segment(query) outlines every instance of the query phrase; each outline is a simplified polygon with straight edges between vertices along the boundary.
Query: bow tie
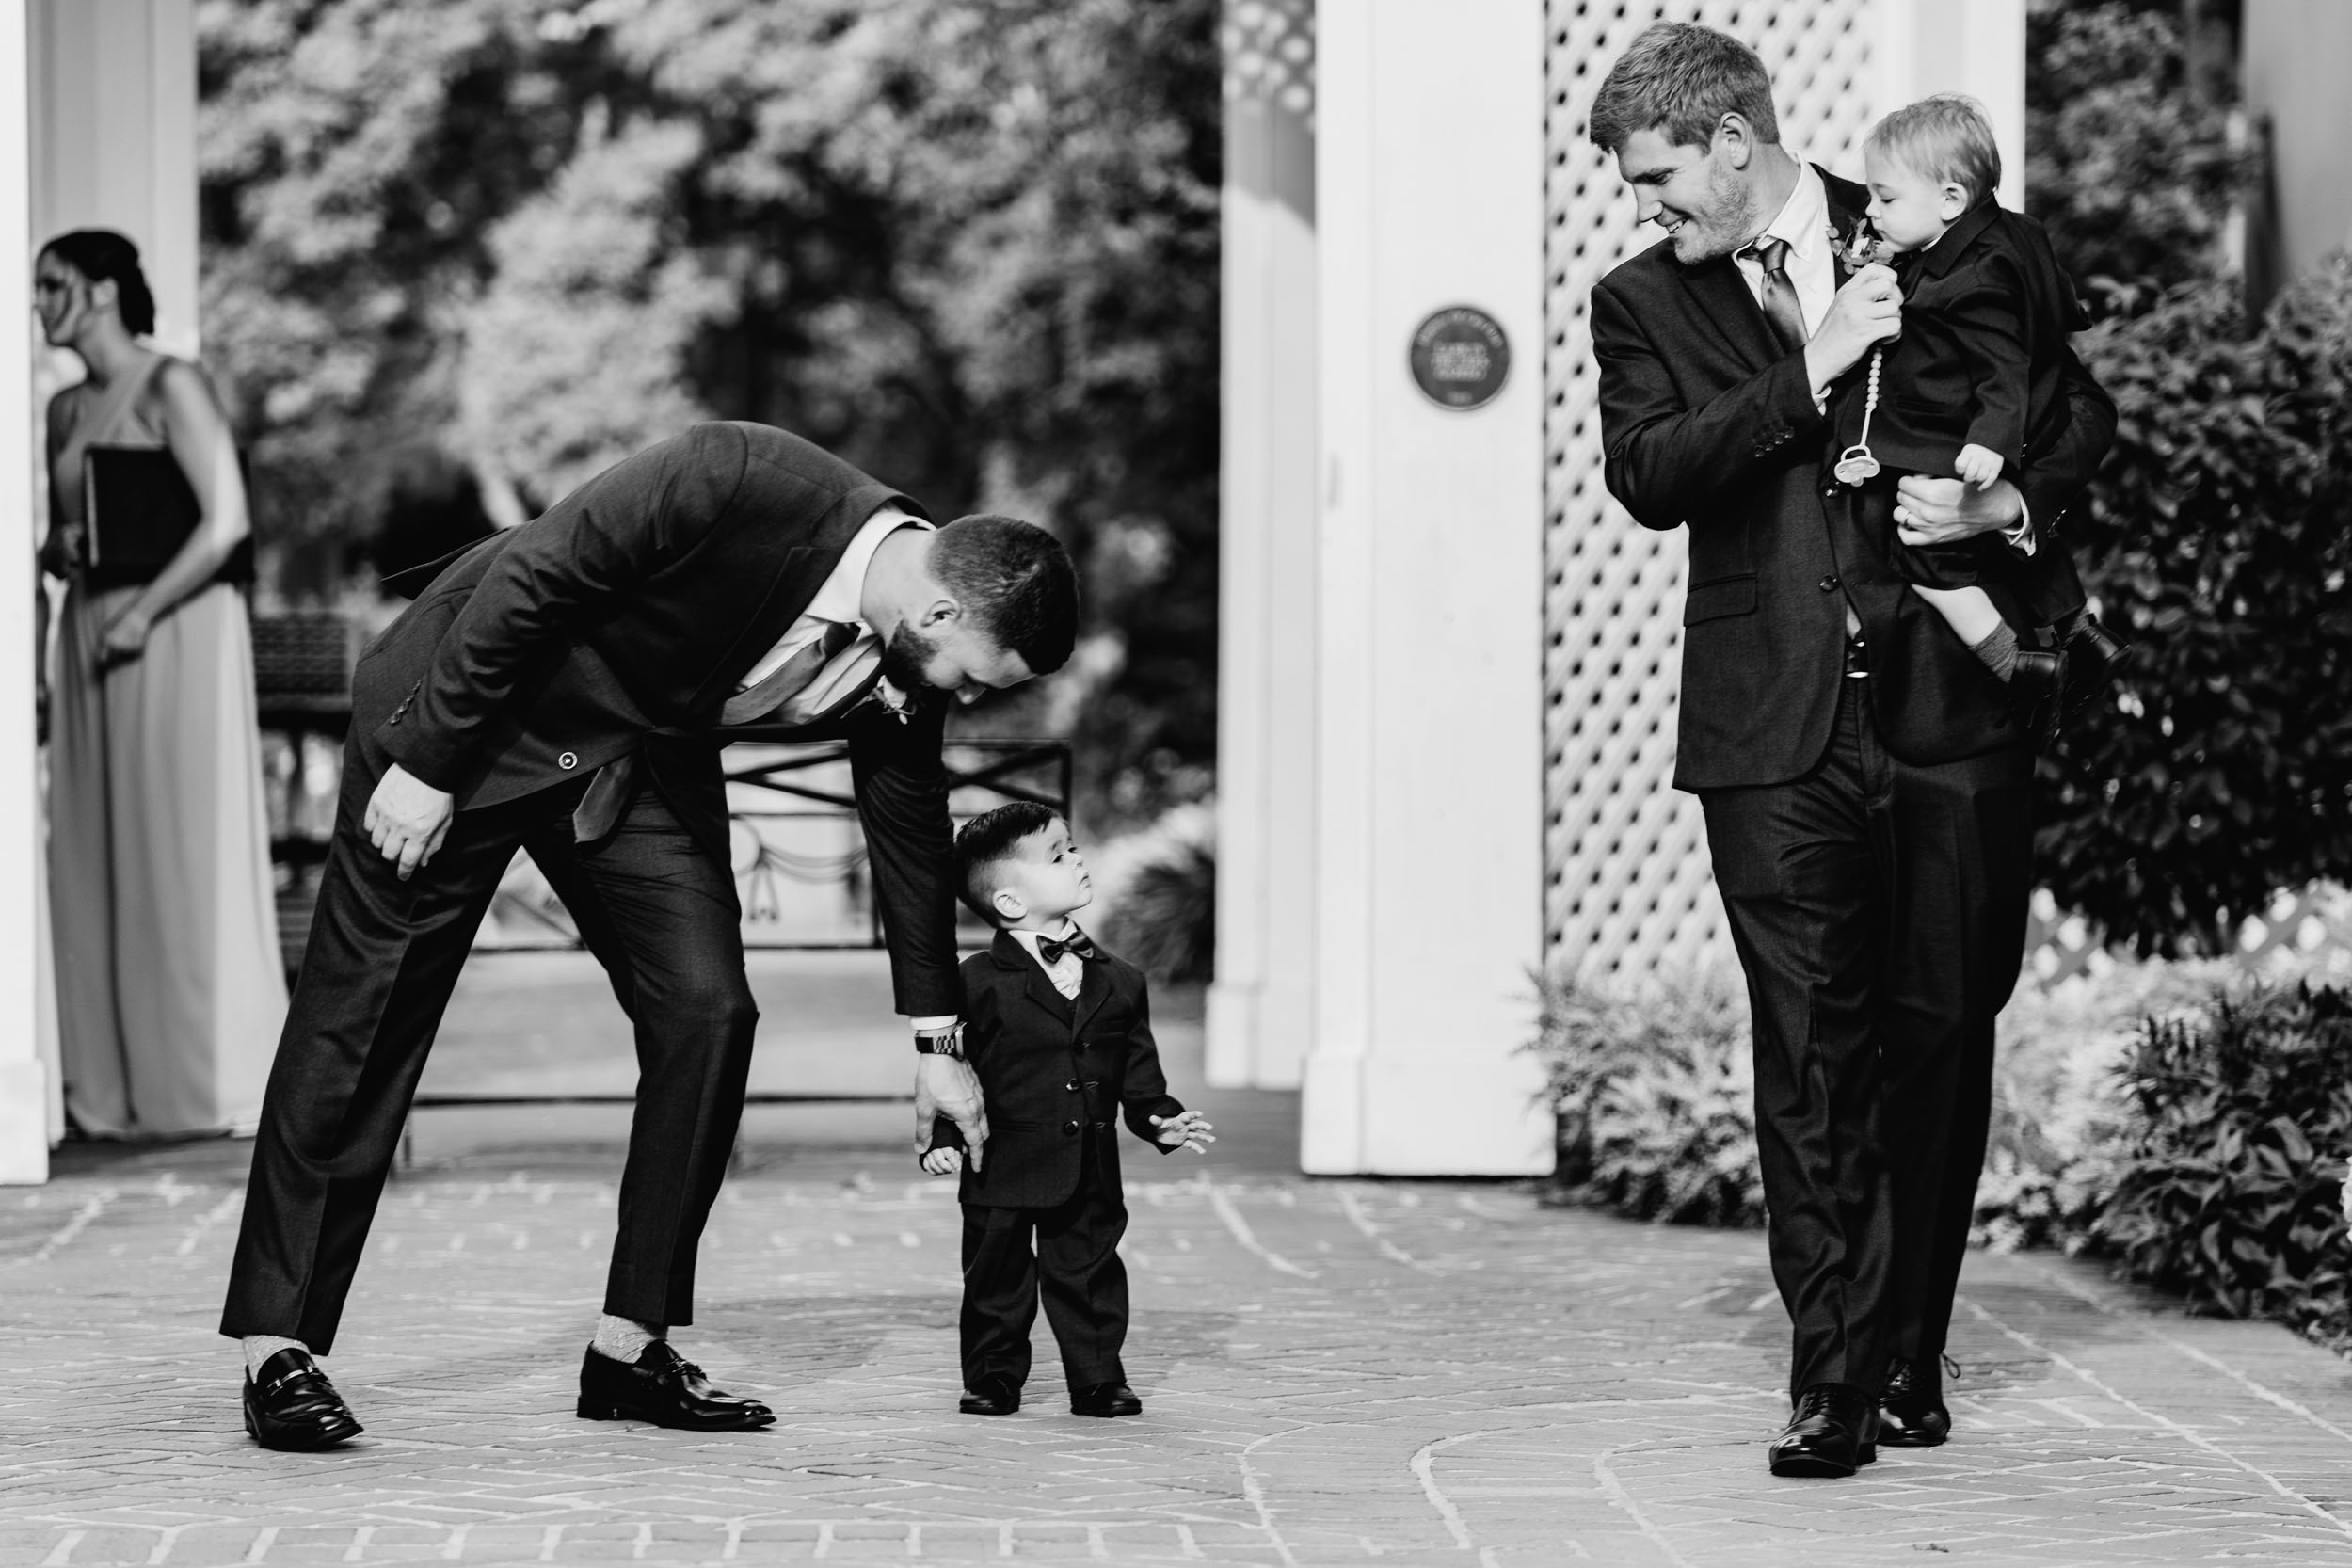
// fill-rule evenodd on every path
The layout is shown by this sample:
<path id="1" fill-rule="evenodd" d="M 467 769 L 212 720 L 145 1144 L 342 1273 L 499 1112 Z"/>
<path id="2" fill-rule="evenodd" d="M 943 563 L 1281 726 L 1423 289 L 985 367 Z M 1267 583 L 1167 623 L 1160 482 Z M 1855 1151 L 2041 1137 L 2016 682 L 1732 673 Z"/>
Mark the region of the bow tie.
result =
<path id="1" fill-rule="evenodd" d="M 1080 930 L 1065 939 L 1040 936 L 1037 943 L 1037 952 L 1041 962 L 1049 967 L 1056 964 L 1066 953 L 1075 955 L 1082 961 L 1095 957 L 1096 950 L 1091 938 Z"/>

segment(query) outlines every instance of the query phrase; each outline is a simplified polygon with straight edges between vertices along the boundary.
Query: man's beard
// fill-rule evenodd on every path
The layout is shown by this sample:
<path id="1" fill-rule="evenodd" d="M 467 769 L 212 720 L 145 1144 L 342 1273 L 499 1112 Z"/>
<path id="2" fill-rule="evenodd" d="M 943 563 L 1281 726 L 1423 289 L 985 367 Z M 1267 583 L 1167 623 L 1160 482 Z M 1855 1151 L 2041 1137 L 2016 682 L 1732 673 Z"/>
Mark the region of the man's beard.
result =
<path id="1" fill-rule="evenodd" d="M 938 645 L 919 633 L 911 623 L 903 622 L 887 641 L 880 661 L 880 675 L 900 691 L 910 693 L 929 686 L 924 668 L 939 651 Z"/>
<path id="2" fill-rule="evenodd" d="M 1690 266 L 1740 249 L 1761 226 L 1756 219 L 1754 192 L 1745 182 L 1722 169 L 1711 168 L 1709 178 L 1709 207 L 1704 213 L 1695 213 L 1672 237 L 1677 263 Z"/>

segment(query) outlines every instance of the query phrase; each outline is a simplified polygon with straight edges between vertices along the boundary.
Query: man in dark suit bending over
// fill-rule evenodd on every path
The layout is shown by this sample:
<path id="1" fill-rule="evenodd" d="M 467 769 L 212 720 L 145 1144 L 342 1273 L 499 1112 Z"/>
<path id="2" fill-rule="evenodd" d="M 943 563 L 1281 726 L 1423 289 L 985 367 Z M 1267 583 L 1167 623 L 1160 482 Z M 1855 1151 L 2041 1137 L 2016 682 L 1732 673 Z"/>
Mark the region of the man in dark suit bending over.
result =
<path id="1" fill-rule="evenodd" d="M 1792 1420 L 1768 1451 L 1774 1474 L 1843 1476 L 1875 1457 L 1875 1443 L 1940 1444 L 1950 1428 L 1937 1376 L 1989 1123 L 1993 1022 L 2021 965 L 2031 870 L 2030 750 L 1997 680 L 1892 569 L 1851 489 L 1830 478 L 1829 386 L 1900 328 L 1894 272 L 1871 265 L 1840 282 L 1830 236 L 1850 232 L 1868 200 L 1863 189 L 1799 161 L 1780 145 L 1769 79 L 1752 51 L 1710 28 L 1661 23 L 1638 38 L 1598 89 L 1589 129 L 1669 239 L 1612 271 L 1591 300 L 1608 489 L 1646 527 L 1688 529 L 1689 566 L 1676 784 L 1701 796 L 1718 885 L 1748 983 L 1754 1037 L 1758 1133 L 1775 1278 L 1793 1323 Z M 1952 479 L 1905 475 L 1895 514 L 1905 544 L 1930 545 L 1997 532 L 2026 554 L 2050 539 L 2107 447 L 2115 410 L 2069 353 L 2063 389 L 2069 416 L 2008 479 L 1981 489 Z"/>
<path id="2" fill-rule="evenodd" d="M 741 949 L 720 756 L 730 726 L 847 742 L 899 1007 L 916 1028 L 919 1144 L 938 1111 L 977 1145 L 988 1135 L 977 1083 L 954 1049 L 961 992 L 953 933 L 954 875 L 941 744 L 947 706 L 1060 667 L 1074 644 L 1077 586 L 1068 556 L 1048 533 L 1011 519 L 971 516 L 935 530 L 915 503 L 797 437 L 756 424 L 710 424 L 648 449 L 592 479 L 538 519 L 408 575 L 422 593 L 359 663 L 338 818 L 306 955 L 268 1087 L 221 1331 L 245 1342 L 247 1429 L 273 1448 L 325 1448 L 361 1430 L 312 1357 L 328 1353 L 424 1058 L 478 924 L 515 850 L 528 850 L 566 903 L 634 1025 L 641 1074 L 602 1316 L 583 1364 L 579 1414 L 706 1431 L 767 1426 L 768 1407 L 717 1389 L 666 1344 L 666 1330 L 691 1321 L 696 1251 L 740 1121 L 756 1016 Z"/>

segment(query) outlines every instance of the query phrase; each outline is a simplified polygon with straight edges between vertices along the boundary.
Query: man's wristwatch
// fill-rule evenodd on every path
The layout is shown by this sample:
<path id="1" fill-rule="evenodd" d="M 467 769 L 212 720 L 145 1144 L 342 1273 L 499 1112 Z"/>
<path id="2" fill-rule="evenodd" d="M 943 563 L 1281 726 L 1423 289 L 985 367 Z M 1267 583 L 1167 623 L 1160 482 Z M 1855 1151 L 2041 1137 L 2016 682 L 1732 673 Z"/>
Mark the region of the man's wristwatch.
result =
<path id="1" fill-rule="evenodd" d="M 914 1037 L 915 1048 L 918 1054 L 939 1054 L 961 1057 L 963 1024 L 959 1022 L 946 1029 L 936 1031 L 917 1031 Z"/>

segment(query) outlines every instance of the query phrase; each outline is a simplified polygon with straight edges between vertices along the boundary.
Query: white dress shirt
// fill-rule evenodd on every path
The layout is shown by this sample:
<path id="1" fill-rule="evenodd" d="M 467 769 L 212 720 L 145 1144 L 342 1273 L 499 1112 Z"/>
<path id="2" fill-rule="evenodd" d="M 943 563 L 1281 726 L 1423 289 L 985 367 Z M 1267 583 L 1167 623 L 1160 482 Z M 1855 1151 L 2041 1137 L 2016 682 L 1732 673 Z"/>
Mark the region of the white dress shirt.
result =
<path id="1" fill-rule="evenodd" d="M 902 526 L 929 530 L 932 525 L 889 505 L 878 509 L 862 526 L 806 609 L 777 643 L 753 665 L 735 689 L 744 691 L 771 674 L 794 653 L 822 635 L 827 622 L 854 624 L 858 637 L 834 657 L 806 689 L 811 708 L 829 706 L 827 696 L 862 680 L 882 651 L 879 633 L 863 619 L 861 601 L 865 578 L 882 540 Z M 915 1016 L 908 1021 L 915 1031 L 943 1030 L 956 1022 L 955 1015 Z"/>
<path id="2" fill-rule="evenodd" d="M 1038 946 L 1041 937 L 1048 936 L 1064 941 L 1079 934 L 1074 922 L 1065 920 L 1062 931 L 1044 933 L 1011 927 L 1008 934 L 1038 963 L 1057 990 L 1064 999 L 1075 1001 L 1082 988 L 1083 962 L 1076 952 L 1064 952 L 1054 964 L 1045 964 Z"/>

